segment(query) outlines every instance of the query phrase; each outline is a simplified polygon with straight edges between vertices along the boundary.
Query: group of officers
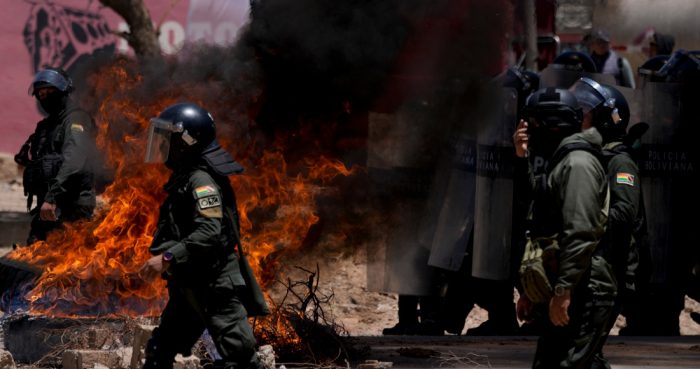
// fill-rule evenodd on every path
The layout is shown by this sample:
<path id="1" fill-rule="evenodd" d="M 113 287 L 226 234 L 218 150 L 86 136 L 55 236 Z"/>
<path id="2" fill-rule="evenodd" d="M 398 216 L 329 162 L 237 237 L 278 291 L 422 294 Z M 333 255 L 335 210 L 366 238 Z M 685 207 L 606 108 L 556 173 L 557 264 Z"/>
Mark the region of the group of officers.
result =
<path id="1" fill-rule="evenodd" d="M 638 335 L 679 335 L 679 318 L 686 293 L 692 296 L 693 267 L 697 268 L 698 252 L 686 222 L 679 216 L 683 200 L 688 207 L 697 204 L 697 196 L 684 183 L 691 180 L 696 157 L 692 148 L 692 137 L 697 121 L 692 102 L 698 95 L 693 93 L 700 71 L 700 59 L 697 52 L 679 50 L 671 55 L 656 55 L 638 69 L 642 85 L 636 90 L 619 86 L 621 78 L 600 74 L 589 54 L 575 51 L 563 52 L 541 74 L 510 67 L 496 82 L 517 92 L 517 126 L 513 135 L 513 232 L 512 259 L 517 261 L 510 278 L 499 280 L 476 278 L 472 275 L 474 234 L 470 236 L 465 259 L 459 271 L 448 273 L 448 279 L 435 294 L 419 296 L 399 295 L 399 323 L 383 331 L 385 335 L 462 333 L 467 315 L 475 303 L 488 311 L 489 321 L 467 331 L 468 335 L 540 335 L 533 368 L 610 368 L 601 350 L 620 313 L 627 319 L 619 334 Z M 658 114 L 647 122 L 630 123 L 632 106 Z M 665 173 L 655 169 L 656 156 L 680 158 L 687 163 L 662 163 Z M 682 105 L 681 116 L 661 114 Z M 649 227 L 646 210 L 653 212 L 655 224 Z M 519 291 L 518 303 L 513 307 L 513 287 Z M 664 208 L 653 208 L 660 202 L 674 197 Z M 629 96 L 642 96 L 650 99 L 632 102 Z M 671 139 L 647 136 L 665 132 Z M 642 189 L 644 180 L 658 187 Z M 645 204 L 644 190 L 653 204 Z"/>
<path id="2" fill-rule="evenodd" d="M 624 310 L 629 334 L 678 334 L 678 308 L 673 307 L 664 319 L 676 324 L 669 331 L 644 329 L 650 322 L 644 306 L 654 303 L 649 292 L 651 265 L 638 159 L 641 136 L 650 127 L 642 122 L 630 128 L 630 106 L 618 87 L 597 81 L 586 69 L 592 64 L 584 53 L 566 53 L 553 64 L 575 74 L 577 78 L 543 87 L 538 74 L 511 67 L 500 79 L 503 87 L 515 88 L 518 96 L 518 122 L 513 136 L 515 204 L 527 204 L 527 209 L 514 209 L 514 214 L 523 214 L 522 224 L 512 229 L 525 231 L 522 244 L 513 248 L 519 268 L 508 281 L 473 283 L 470 288 L 462 289 L 469 278 L 468 262 L 448 286 L 446 297 L 456 299 L 454 304 L 421 297 L 404 295 L 399 297 L 399 325 L 385 329 L 384 334 L 461 334 L 468 313 L 475 302 L 489 310 L 489 321 L 469 334 L 539 334 L 539 338 L 534 368 L 572 368 L 609 367 L 601 351 L 619 313 Z M 267 314 L 268 309 L 242 252 L 235 195 L 227 177 L 241 173 L 244 169 L 217 143 L 213 116 L 197 104 L 183 103 L 168 107 L 150 122 L 146 161 L 163 163 L 173 172 L 165 187 L 168 196 L 160 210 L 158 226 L 150 250 L 153 255 L 140 269 L 144 279 L 160 275 L 168 280 L 169 301 L 147 347 L 145 368 L 171 368 L 176 353 L 187 354 L 205 328 L 210 331 L 221 359 L 217 364 L 226 368 L 261 368 L 254 350 L 255 340 L 246 316 Z M 47 68 L 37 73 L 29 89 L 46 115 L 14 159 L 24 168 L 24 186 L 32 221 L 27 245 L 44 239 L 64 222 L 88 219 L 95 209 L 97 168 L 96 127 L 90 115 L 72 101 L 73 82 L 61 69 Z M 668 66 L 694 66 L 695 54 L 683 51 L 650 75 L 653 79 L 683 78 L 684 74 Z M 513 307 L 513 286 L 518 288 L 521 297 Z M 535 169 L 536 157 L 547 164 Z M 516 316 L 526 324 L 519 330 Z M 480 298 L 471 293 L 481 288 Z"/>
<path id="3" fill-rule="evenodd" d="M 168 195 L 161 207 L 157 227 L 149 250 L 153 256 L 141 266 L 139 274 L 145 281 L 160 276 L 167 280 L 169 298 L 160 320 L 146 346 L 144 369 L 172 368 L 176 354 L 190 355 L 192 348 L 206 328 L 210 334 L 217 351 L 215 367 L 261 369 L 262 365 L 255 351 L 255 337 L 246 317 L 267 314 L 269 310 L 240 245 L 239 222 L 235 195 L 227 177 L 242 173 L 243 169 L 217 142 L 214 119 L 208 111 L 193 103 L 180 103 L 168 107 L 150 121 L 146 158 L 147 163 L 164 163 L 172 172 L 164 188 Z M 67 72 L 57 68 L 46 68 L 36 74 L 29 88 L 45 115 L 15 157 L 15 161 L 24 168 L 23 181 L 28 210 L 32 216 L 28 245 L 47 240 L 50 232 L 61 229 L 67 222 L 79 222 L 91 218 L 96 206 L 96 194 L 103 164 L 96 146 L 96 126 L 91 116 L 72 99 L 73 83 Z"/>

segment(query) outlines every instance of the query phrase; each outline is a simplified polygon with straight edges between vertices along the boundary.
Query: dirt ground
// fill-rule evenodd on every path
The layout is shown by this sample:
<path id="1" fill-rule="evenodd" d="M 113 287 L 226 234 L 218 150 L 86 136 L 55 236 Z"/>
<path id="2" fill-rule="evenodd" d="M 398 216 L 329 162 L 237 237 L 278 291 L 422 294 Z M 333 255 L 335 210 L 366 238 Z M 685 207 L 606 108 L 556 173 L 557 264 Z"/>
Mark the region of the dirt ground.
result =
<path id="1" fill-rule="evenodd" d="M 321 293 L 328 295 L 332 293 L 334 297 L 330 305 L 332 314 L 351 336 L 373 336 L 380 335 L 383 328 L 392 326 L 397 323 L 397 295 L 367 291 L 367 273 L 365 253 L 360 251 L 352 255 L 338 253 L 321 257 L 316 257 L 314 263 L 307 259 L 301 258 L 288 264 L 286 276 L 293 280 L 303 280 L 306 273 L 294 267 L 300 266 L 308 270 L 315 270 L 315 262 L 319 262 L 320 278 L 319 289 Z M 696 301 L 686 297 L 685 308 L 680 317 L 681 335 L 700 335 L 700 325 L 690 318 L 690 312 L 700 312 L 700 304 Z M 489 318 L 487 312 L 476 306 L 468 316 L 463 334 L 470 328 L 476 327 Z M 624 317 L 619 317 L 617 322 L 611 333 L 616 336 L 620 328 L 625 326 Z M 514 299 L 517 299 L 517 291 L 515 291 Z"/>

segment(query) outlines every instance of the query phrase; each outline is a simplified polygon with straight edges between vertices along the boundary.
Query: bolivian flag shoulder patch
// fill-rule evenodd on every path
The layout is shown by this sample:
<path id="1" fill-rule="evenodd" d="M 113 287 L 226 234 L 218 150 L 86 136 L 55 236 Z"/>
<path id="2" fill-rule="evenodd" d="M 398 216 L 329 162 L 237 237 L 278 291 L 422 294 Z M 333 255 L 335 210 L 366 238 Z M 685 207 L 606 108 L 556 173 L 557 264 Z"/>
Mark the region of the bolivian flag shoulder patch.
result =
<path id="1" fill-rule="evenodd" d="M 629 173 L 619 172 L 616 175 L 616 183 L 618 184 L 622 184 L 632 186 L 634 186 L 635 178 L 635 176 Z"/>
<path id="2" fill-rule="evenodd" d="M 206 186 L 202 186 L 195 188 L 194 193 L 195 191 L 196 198 L 202 198 L 218 194 L 218 191 L 213 187 L 215 186 L 208 185 L 204 185 Z"/>
<path id="3" fill-rule="evenodd" d="M 84 132 L 84 127 L 79 123 L 72 123 L 70 129 L 72 130 L 70 131 L 80 132 Z"/>

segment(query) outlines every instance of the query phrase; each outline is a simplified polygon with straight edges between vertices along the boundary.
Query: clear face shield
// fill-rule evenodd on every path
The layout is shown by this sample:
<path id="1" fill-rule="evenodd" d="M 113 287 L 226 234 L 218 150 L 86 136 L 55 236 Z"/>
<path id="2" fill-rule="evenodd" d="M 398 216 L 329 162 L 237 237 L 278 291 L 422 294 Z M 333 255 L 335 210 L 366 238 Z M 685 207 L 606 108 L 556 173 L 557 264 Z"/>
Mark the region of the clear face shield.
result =
<path id="1" fill-rule="evenodd" d="M 585 114 L 595 109 L 600 106 L 604 106 L 609 109 L 611 117 L 610 118 L 616 125 L 621 119 L 618 110 L 616 107 L 616 100 L 608 94 L 606 90 L 597 82 L 588 78 L 581 78 L 568 89 L 575 95 L 584 114 Z"/>
<path id="2" fill-rule="evenodd" d="M 159 118 L 152 118 L 150 121 L 147 145 L 145 159 L 145 163 L 165 163 L 168 158 L 170 147 L 170 140 L 172 133 L 179 133 L 183 132 L 183 128 L 182 123 L 173 123 L 170 121 Z"/>

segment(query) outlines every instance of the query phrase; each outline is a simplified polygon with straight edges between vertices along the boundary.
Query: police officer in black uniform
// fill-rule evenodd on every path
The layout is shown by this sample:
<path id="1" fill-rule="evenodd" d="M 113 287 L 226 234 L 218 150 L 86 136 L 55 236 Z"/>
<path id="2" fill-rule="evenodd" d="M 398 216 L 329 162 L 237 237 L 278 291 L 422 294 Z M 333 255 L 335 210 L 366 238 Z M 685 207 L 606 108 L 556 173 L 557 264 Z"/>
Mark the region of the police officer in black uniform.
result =
<path id="1" fill-rule="evenodd" d="M 239 233 L 239 221 L 235 196 L 228 177 L 242 172 L 243 168 L 215 141 L 215 125 L 212 117 L 206 110 L 192 103 L 180 103 L 166 108 L 158 117 L 151 120 L 146 162 L 163 162 L 173 172 L 165 186 L 168 196 L 161 207 L 158 224 L 149 250 L 154 256 L 143 265 L 141 273 L 146 280 L 161 273 L 167 281 L 169 300 L 161 316 L 160 324 L 147 344 L 145 369 L 172 368 L 176 353 L 187 355 L 206 327 L 209 332 L 222 359 L 219 364 L 224 368 L 262 368 L 255 350 L 255 337 L 247 319 L 247 315 L 263 315 L 269 312 L 259 287 L 242 252 Z"/>
<path id="2" fill-rule="evenodd" d="M 96 130 L 93 120 L 87 112 L 79 108 L 70 97 L 73 87 L 72 80 L 62 69 L 47 68 L 37 73 L 29 89 L 29 93 L 34 96 L 47 116 L 37 124 L 35 131 L 27 140 L 15 158 L 16 162 L 25 167 L 23 175 L 24 192 L 27 197 L 27 207 L 32 217 L 30 233 L 26 244 L 46 239 L 48 232 L 55 229 L 63 222 L 89 218 L 92 214 L 96 203 L 95 187 L 94 160 L 96 151 L 95 140 Z M 37 200 L 36 207 L 31 209 L 34 196 Z"/>

